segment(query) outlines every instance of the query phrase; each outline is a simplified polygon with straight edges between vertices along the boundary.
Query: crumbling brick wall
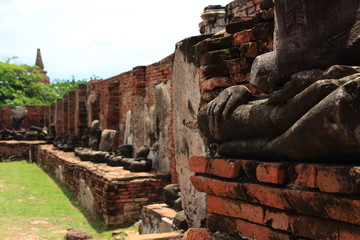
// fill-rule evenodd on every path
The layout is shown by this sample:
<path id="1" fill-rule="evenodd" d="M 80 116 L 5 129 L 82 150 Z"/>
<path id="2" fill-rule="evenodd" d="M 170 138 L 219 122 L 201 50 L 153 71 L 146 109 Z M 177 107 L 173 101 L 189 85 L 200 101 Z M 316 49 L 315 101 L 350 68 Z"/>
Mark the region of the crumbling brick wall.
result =
<path id="1" fill-rule="evenodd" d="M 65 153 L 60 151 L 52 150 L 52 146 L 48 145 L 43 145 L 38 147 L 38 164 L 48 173 L 56 178 L 70 190 L 75 197 L 77 197 L 82 206 L 89 210 L 92 215 L 101 220 L 107 228 L 116 228 L 128 226 L 139 220 L 140 213 L 143 206 L 163 201 L 162 190 L 169 182 L 167 174 L 159 173 L 131 173 L 121 168 L 115 168 L 106 166 L 106 164 L 96 164 L 89 162 L 82 162 L 71 153 Z"/>
<path id="2" fill-rule="evenodd" d="M 358 214 L 360 206 L 359 194 L 360 174 L 359 167 L 351 163 L 335 164 L 313 162 L 309 163 L 287 162 L 267 162 L 251 160 L 196 157 L 191 157 L 189 163 L 191 171 L 196 172 L 196 176 L 191 177 L 191 181 L 198 190 L 207 193 L 207 226 L 213 232 L 219 231 L 232 236 L 241 236 L 247 239 L 298 239 L 302 237 L 309 239 L 360 239 L 360 218 Z"/>
<path id="3" fill-rule="evenodd" d="M 45 110 L 45 106 L 23 106 L 27 109 L 27 114 L 21 127 L 26 130 L 30 128 L 31 126 L 42 127 L 44 126 L 44 122 L 45 120 L 44 116 Z M 13 106 L 5 106 L 0 108 L 0 129 L 12 129 L 12 119 L 11 121 Z"/>

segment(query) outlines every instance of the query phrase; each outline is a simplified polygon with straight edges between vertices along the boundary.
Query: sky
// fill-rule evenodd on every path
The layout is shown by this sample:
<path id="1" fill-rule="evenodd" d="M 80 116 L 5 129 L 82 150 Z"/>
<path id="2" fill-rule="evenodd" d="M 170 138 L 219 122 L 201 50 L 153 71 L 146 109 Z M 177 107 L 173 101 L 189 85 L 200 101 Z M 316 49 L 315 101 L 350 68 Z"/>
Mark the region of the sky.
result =
<path id="1" fill-rule="evenodd" d="M 95 76 L 104 79 L 131 70 L 134 66 L 148 65 L 161 60 L 174 52 L 176 43 L 187 37 L 199 35 L 199 29 L 198 24 L 202 21 L 200 16 L 206 6 L 211 5 L 226 5 L 232 0 L 179 0 L 175 1 L 167 0 L 138 0 L 134 1 L 122 0 L 0 0 L 0 62 L 15 56 L 19 58 L 11 63 L 34 65 L 36 57 L 36 49 L 40 47 L 45 69 L 51 79 L 88 79 Z"/>

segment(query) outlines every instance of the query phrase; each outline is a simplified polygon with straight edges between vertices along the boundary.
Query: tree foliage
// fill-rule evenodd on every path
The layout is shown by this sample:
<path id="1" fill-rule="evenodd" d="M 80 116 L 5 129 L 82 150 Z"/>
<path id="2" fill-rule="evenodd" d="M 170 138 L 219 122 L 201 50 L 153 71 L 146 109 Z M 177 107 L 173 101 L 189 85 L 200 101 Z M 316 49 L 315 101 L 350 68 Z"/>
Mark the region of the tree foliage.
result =
<path id="1" fill-rule="evenodd" d="M 49 85 L 43 83 L 42 75 L 38 70 L 37 72 L 38 67 L 24 64 L 20 65 L 11 64 L 10 61 L 13 57 L 5 62 L 0 62 L 0 106 L 9 105 L 15 105 L 19 106 L 24 105 L 46 105 L 55 103 L 56 99 L 64 96 L 68 91 L 76 89 L 79 84 L 86 83 L 86 80 L 75 80 L 74 78 L 71 80 L 55 80 Z"/>
<path id="2" fill-rule="evenodd" d="M 71 80 L 59 80 L 57 79 L 53 81 L 52 82 L 50 86 L 51 88 L 55 93 L 58 99 L 59 98 L 60 98 L 67 94 L 69 91 L 74 90 L 76 89 L 79 84 L 82 84 L 87 82 L 87 80 L 75 80 L 74 78 Z"/>
<path id="3" fill-rule="evenodd" d="M 50 86 L 42 82 L 42 75 L 37 71 L 37 67 L 24 64 L 17 66 L 19 65 L 12 64 L 8 62 L 0 62 L 0 106 L 5 105 L 44 105 L 53 103 L 56 99 L 56 95 L 54 91 L 50 87 Z"/>

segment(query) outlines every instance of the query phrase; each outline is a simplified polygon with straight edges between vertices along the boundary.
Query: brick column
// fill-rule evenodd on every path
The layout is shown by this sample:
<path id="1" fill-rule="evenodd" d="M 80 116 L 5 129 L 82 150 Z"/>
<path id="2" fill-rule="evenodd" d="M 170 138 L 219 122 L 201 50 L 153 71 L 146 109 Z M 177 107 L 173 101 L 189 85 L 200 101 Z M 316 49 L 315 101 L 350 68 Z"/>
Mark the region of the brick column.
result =
<path id="1" fill-rule="evenodd" d="M 55 124 L 56 134 L 58 136 L 62 134 L 63 132 L 63 99 L 57 99 L 57 101 L 55 105 L 54 123 Z"/>
<path id="2" fill-rule="evenodd" d="M 76 135 L 75 134 L 75 98 L 76 92 L 74 91 L 69 91 L 68 96 L 67 116 L 68 120 L 67 129 L 68 129 L 69 139 L 73 139 Z"/>
<path id="3" fill-rule="evenodd" d="M 83 133 L 87 126 L 87 118 L 86 99 L 87 85 L 85 84 L 79 84 L 77 88 L 75 94 L 75 111 L 74 116 L 75 114 L 74 124 L 75 134 L 78 140 L 78 144 L 80 143 L 81 137 Z"/>
<path id="4" fill-rule="evenodd" d="M 66 94 L 63 98 L 63 106 L 62 104 L 63 112 L 63 126 L 62 130 L 65 137 L 68 133 L 68 94 Z"/>

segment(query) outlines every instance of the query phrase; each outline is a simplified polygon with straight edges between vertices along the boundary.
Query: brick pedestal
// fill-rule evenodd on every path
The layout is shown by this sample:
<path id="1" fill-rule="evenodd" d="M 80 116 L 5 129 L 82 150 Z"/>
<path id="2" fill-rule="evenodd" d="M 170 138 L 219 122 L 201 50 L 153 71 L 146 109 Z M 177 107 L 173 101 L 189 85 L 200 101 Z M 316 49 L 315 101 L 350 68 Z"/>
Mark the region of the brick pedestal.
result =
<path id="1" fill-rule="evenodd" d="M 207 193 L 207 207 L 208 215 L 207 220 L 208 230 L 215 232 L 219 231 L 235 237 L 241 236 L 247 239 L 298 239 L 302 238 L 311 239 L 360 239 L 360 165 L 351 164 L 302 163 L 286 162 L 266 162 L 250 160 L 197 157 L 192 157 L 189 162 L 190 170 L 198 174 L 190 179 L 198 190 Z M 195 238 L 188 237 L 187 240 Z"/>

